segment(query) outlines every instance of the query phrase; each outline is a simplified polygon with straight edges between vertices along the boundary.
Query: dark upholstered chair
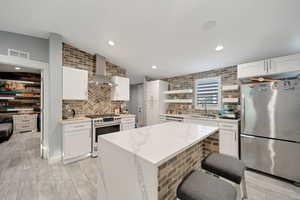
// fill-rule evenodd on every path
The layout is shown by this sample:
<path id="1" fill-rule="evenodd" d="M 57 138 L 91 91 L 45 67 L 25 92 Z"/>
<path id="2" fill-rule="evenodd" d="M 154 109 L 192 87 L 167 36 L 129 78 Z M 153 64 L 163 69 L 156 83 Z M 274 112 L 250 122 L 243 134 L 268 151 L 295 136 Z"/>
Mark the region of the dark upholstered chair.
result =
<path id="1" fill-rule="evenodd" d="M 246 167 L 244 163 L 242 161 L 230 156 L 218 153 L 210 153 L 202 162 L 202 169 L 203 169 L 212 173 L 218 176 L 222 177 L 235 183 L 239 185 L 241 189 L 241 198 L 243 199 L 247 199 L 247 193 L 245 179 L 245 171 Z"/>
<path id="2" fill-rule="evenodd" d="M 177 198 L 181 200 L 236 200 L 237 192 L 235 188 L 229 183 L 214 176 L 200 171 L 194 170 L 182 180 L 177 189 Z"/>

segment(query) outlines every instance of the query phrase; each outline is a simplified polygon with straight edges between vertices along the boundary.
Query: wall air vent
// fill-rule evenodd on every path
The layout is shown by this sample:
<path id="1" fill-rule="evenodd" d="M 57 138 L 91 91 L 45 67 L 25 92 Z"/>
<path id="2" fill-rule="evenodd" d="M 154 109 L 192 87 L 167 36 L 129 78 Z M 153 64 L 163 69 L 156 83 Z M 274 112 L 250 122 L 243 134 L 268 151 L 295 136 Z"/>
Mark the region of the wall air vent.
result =
<path id="1" fill-rule="evenodd" d="M 22 58 L 26 59 L 30 59 L 30 53 L 28 52 L 26 52 L 18 50 L 12 49 L 8 49 L 8 54 L 9 56 L 13 56 Z"/>

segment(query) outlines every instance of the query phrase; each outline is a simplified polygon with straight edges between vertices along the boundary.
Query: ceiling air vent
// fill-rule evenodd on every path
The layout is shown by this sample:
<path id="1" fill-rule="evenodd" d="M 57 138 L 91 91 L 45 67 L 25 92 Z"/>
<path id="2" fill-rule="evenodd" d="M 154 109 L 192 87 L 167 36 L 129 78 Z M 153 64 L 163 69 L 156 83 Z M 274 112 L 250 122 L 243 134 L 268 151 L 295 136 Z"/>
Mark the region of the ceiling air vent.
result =
<path id="1" fill-rule="evenodd" d="M 26 52 L 18 50 L 12 49 L 8 49 L 8 54 L 9 56 L 13 56 L 22 58 L 26 59 L 30 59 L 30 53 L 28 52 Z"/>

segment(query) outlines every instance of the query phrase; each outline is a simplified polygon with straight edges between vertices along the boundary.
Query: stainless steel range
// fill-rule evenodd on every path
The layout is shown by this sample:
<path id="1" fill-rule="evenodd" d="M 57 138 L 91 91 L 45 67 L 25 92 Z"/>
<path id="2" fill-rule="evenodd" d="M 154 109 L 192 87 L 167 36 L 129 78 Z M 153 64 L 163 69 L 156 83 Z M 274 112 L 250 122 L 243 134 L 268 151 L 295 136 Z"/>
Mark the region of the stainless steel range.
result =
<path id="1" fill-rule="evenodd" d="M 92 140 L 91 144 L 92 146 L 91 150 L 92 149 L 91 153 L 92 157 L 97 157 L 98 155 L 98 136 L 101 135 L 107 134 L 120 131 L 121 118 L 120 116 L 112 115 L 108 114 L 110 115 L 89 115 L 85 116 L 92 119 Z"/>

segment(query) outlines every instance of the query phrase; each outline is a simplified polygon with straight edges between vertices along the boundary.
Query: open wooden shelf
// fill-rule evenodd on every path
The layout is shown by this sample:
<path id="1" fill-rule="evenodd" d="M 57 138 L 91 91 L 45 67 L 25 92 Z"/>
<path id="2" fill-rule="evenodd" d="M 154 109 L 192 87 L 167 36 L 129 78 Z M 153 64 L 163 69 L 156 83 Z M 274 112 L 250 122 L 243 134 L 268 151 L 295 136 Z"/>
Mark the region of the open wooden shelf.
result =
<path id="1" fill-rule="evenodd" d="M 184 94 L 193 93 L 193 89 L 185 89 L 181 90 L 172 90 L 166 91 L 163 93 L 168 94 Z"/>
<path id="2" fill-rule="evenodd" d="M 239 102 L 239 98 L 223 98 L 223 103 L 238 103 Z"/>
<path id="3" fill-rule="evenodd" d="M 1 78 L 0 79 L 0 111 L 1 115 L 13 115 L 22 113 L 27 114 L 35 114 L 39 113 L 41 104 L 40 101 L 41 95 L 41 84 L 36 75 L 32 74 L 27 76 L 27 75 L 22 74 L 22 76 L 19 76 L 15 73 L 0 73 Z M 32 81 L 27 79 L 31 79 L 32 77 Z"/>
<path id="4" fill-rule="evenodd" d="M 3 94 L 40 94 L 40 92 L 36 92 L 26 91 L 0 91 L 0 95 Z"/>
<path id="5" fill-rule="evenodd" d="M 166 98 L 165 103 L 192 103 L 192 99 L 167 99 Z"/>
<path id="6" fill-rule="evenodd" d="M 5 79 L 0 79 L 0 82 L 14 82 L 26 84 L 33 84 L 40 85 L 40 82 L 32 81 L 17 80 Z"/>
<path id="7" fill-rule="evenodd" d="M 226 85 L 222 86 L 222 91 L 235 91 L 239 90 L 239 85 Z"/>

